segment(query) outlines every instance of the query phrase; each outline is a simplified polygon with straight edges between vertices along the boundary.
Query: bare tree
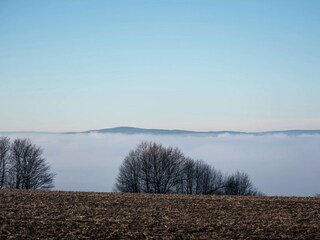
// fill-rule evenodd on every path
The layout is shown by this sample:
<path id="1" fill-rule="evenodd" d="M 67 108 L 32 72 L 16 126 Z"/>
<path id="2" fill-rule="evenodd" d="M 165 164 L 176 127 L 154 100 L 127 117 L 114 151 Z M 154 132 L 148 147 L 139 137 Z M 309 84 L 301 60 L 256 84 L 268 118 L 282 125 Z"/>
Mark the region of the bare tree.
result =
<path id="1" fill-rule="evenodd" d="M 139 159 L 138 152 L 137 150 L 135 151 L 131 151 L 127 157 L 124 160 L 119 170 L 119 174 L 116 181 L 116 189 L 122 192 L 132 192 L 136 193 L 141 192 L 140 168 L 140 164 Z"/>
<path id="2" fill-rule="evenodd" d="M 179 187 L 177 190 L 178 193 L 189 194 L 194 194 L 194 190 L 195 174 L 195 162 L 194 160 L 190 158 L 186 158 L 185 161 L 183 169 L 183 173 L 180 179 L 180 182 Z"/>
<path id="3" fill-rule="evenodd" d="M 159 144 L 153 143 L 148 145 L 150 155 L 148 156 L 151 161 L 151 166 L 152 174 L 153 178 L 151 178 L 151 183 L 153 187 L 153 193 L 168 193 L 173 192 L 173 188 L 178 184 L 179 178 L 183 171 L 182 167 L 184 159 L 182 152 L 178 148 L 168 147 L 166 148 Z"/>
<path id="4" fill-rule="evenodd" d="M 188 194 L 219 194 L 224 187 L 223 176 L 221 172 L 210 166 L 201 160 L 194 160 L 188 157 L 185 162 L 183 178 L 184 181 L 181 181 L 181 185 L 180 192 Z"/>
<path id="5" fill-rule="evenodd" d="M 8 166 L 10 155 L 10 139 L 7 137 L 1 137 L 0 140 L 0 188 L 4 188 L 6 186 L 7 182 Z"/>
<path id="6" fill-rule="evenodd" d="M 254 195 L 261 194 L 253 186 L 251 181 L 246 173 L 238 172 L 226 178 L 222 172 L 207 164 L 201 160 L 194 160 L 191 158 L 186 158 L 178 148 L 168 147 L 152 142 L 143 142 L 134 150 L 130 151 L 129 155 L 124 160 L 119 169 L 119 173 L 116 180 L 115 189 L 122 192 L 129 192 L 160 193 L 164 194 L 168 193 L 191 194 L 217 194 L 240 195 Z"/>
<path id="7" fill-rule="evenodd" d="M 165 193 L 169 193 L 174 192 L 174 190 L 179 181 L 182 170 L 182 162 L 184 161 L 184 157 L 180 150 L 176 148 L 168 147 L 167 148 L 159 144 L 152 142 L 143 142 L 133 151 L 131 151 L 124 161 L 119 170 L 119 174 L 115 186 L 117 190 L 127 192 Z"/>
<path id="8" fill-rule="evenodd" d="M 53 187 L 53 181 L 55 174 L 52 173 L 44 158 L 42 156 L 43 150 L 39 147 L 31 143 L 30 139 L 16 139 L 12 144 L 11 150 L 10 165 L 9 175 L 8 177 L 9 183 L 9 187 L 20 189 L 48 189 Z"/>
<path id="9" fill-rule="evenodd" d="M 237 171 L 236 173 L 226 178 L 225 183 L 225 194 L 228 195 L 262 195 L 253 185 L 247 173 Z"/>

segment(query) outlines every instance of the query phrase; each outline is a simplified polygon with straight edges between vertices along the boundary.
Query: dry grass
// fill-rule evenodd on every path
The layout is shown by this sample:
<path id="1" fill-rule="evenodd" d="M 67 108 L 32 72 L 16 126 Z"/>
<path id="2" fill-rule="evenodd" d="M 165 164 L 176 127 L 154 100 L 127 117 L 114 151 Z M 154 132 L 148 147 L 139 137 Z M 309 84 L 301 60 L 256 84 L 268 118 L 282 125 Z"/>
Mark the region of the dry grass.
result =
<path id="1" fill-rule="evenodd" d="M 124 239 L 128 238 L 143 239 L 276 239 L 320 239 L 320 198 L 254 197 L 205 196 L 132 194 L 41 191 L 0 190 L 0 239 Z"/>

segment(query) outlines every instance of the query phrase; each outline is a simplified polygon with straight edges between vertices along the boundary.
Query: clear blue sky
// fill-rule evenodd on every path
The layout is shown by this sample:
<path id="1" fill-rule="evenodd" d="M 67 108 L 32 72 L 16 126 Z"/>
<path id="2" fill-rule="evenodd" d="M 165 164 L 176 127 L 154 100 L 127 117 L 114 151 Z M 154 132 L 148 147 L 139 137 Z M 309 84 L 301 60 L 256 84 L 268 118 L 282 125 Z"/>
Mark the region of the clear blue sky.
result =
<path id="1" fill-rule="evenodd" d="M 151 128 L 174 128 L 198 130 L 237 130 L 320 129 L 320 1 L 286 0 L 201 1 L 147 0 L 143 1 L 127 0 L 102 1 L 86 0 L 53 1 L 45 0 L 0 0 L 0 131 L 13 130 L 62 131 L 95 129 L 119 126 L 131 126 Z"/>

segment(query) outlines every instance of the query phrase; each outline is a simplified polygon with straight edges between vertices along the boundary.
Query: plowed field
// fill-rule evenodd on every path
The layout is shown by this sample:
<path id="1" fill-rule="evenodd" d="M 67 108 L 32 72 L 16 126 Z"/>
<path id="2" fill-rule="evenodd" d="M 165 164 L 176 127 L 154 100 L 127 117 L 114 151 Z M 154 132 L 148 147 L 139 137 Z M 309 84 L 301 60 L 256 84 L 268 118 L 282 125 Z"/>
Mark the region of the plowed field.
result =
<path id="1" fill-rule="evenodd" d="M 200 196 L 105 193 L 71 192 L 45 191 L 7 190 L 0 190 L 0 239 L 133 239 L 243 239 L 320 239 L 320 198 L 256 197 Z"/>

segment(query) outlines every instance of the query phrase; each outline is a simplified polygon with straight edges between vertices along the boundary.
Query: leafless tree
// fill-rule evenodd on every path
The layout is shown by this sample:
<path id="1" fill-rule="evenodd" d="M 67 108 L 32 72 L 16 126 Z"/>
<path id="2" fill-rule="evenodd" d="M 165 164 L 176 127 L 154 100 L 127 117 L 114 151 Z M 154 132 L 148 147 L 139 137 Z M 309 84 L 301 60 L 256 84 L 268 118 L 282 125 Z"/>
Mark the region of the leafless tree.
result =
<path id="1" fill-rule="evenodd" d="M 168 193 L 173 192 L 173 189 L 176 185 L 183 170 L 182 168 L 184 159 L 184 157 L 182 153 L 179 149 L 171 147 L 166 148 L 159 144 L 154 143 L 150 143 L 148 147 L 150 155 L 148 157 L 151 161 L 151 173 L 153 177 L 151 178 L 152 192 L 157 193 Z"/>
<path id="2" fill-rule="evenodd" d="M 43 150 L 39 147 L 31 143 L 30 139 L 17 139 L 12 143 L 11 150 L 10 165 L 9 169 L 8 178 L 8 183 L 9 187 L 20 189 L 49 189 L 53 187 L 53 182 L 55 174 L 50 171 L 50 167 L 42 156 Z"/>
<path id="3" fill-rule="evenodd" d="M 119 170 L 119 174 L 116 181 L 116 189 L 122 192 L 132 192 L 136 193 L 141 192 L 140 168 L 140 166 L 139 157 L 138 152 L 140 152 L 136 150 L 134 151 L 130 151 L 129 155 L 125 158 Z"/>
<path id="4" fill-rule="evenodd" d="M 116 189 L 120 191 L 129 192 L 163 193 L 169 193 L 174 192 L 174 189 L 178 183 L 180 176 L 182 173 L 182 169 L 184 157 L 179 149 L 171 147 L 164 147 L 163 145 L 152 142 L 143 142 L 133 151 L 131 151 L 124 161 L 119 170 L 119 174 L 116 180 Z"/>
<path id="5" fill-rule="evenodd" d="M 226 177 L 220 171 L 200 160 L 195 160 L 191 158 L 186 158 L 178 148 L 168 147 L 152 142 L 143 142 L 134 150 L 130 151 L 129 155 L 124 160 L 119 169 L 119 173 L 115 185 L 115 190 L 123 192 L 129 192 L 160 193 L 164 194 L 168 193 L 191 194 L 217 194 L 240 195 L 255 195 L 260 194 L 253 186 L 251 181 L 246 173 L 238 172 L 230 176 Z"/>
<path id="6" fill-rule="evenodd" d="M 0 140 L 0 188 L 4 188 L 6 186 L 7 182 L 8 166 L 10 155 L 10 139 L 7 137 L 1 137 Z"/>
<path id="7" fill-rule="evenodd" d="M 226 178 L 225 183 L 225 194 L 228 195 L 262 195 L 253 185 L 253 184 L 250 179 L 248 174 L 243 172 L 237 171 L 236 173 Z"/>
<path id="8" fill-rule="evenodd" d="M 201 160 L 194 160 L 188 157 L 185 162 L 183 173 L 183 177 L 181 183 L 180 191 L 179 192 L 189 194 L 219 194 L 224 187 L 223 176 L 221 172 L 210 166 Z"/>

